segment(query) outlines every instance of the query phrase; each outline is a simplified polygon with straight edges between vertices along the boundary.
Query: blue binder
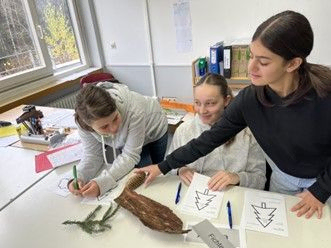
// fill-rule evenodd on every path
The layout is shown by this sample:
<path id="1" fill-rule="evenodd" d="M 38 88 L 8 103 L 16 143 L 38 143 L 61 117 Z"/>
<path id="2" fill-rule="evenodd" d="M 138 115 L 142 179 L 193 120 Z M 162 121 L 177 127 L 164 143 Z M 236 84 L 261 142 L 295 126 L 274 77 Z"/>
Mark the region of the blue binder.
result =
<path id="1" fill-rule="evenodd" d="M 210 72 L 212 73 L 219 74 L 223 75 L 223 41 L 221 42 L 219 42 L 214 45 L 210 47 Z"/>

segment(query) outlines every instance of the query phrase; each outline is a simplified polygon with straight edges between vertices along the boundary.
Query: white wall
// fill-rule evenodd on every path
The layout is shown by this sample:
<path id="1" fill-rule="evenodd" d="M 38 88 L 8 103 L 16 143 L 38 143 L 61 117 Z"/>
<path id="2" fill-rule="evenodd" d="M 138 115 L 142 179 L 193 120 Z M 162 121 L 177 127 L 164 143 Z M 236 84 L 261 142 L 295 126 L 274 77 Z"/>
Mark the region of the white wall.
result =
<path id="1" fill-rule="evenodd" d="M 175 33 L 172 10 L 171 1 L 150 0 L 151 18 L 153 42 L 155 45 L 155 58 L 156 64 L 190 64 L 191 60 L 204 54 L 208 54 L 208 47 L 218 41 L 223 40 L 251 37 L 259 24 L 271 16 L 277 13 L 287 9 L 298 11 L 305 15 L 310 21 L 315 34 L 315 43 L 313 51 L 309 59 L 313 62 L 327 64 L 331 64 L 331 48 L 330 44 L 331 40 L 330 16 L 331 6 L 331 1 L 327 0 L 280 0 L 276 1 L 272 0 L 231 0 L 227 1 L 223 0 L 191 0 L 191 15 L 192 21 L 193 51 L 188 54 L 181 54 L 176 52 Z"/>
<path id="2" fill-rule="evenodd" d="M 146 29 L 144 21 L 144 0 L 96 0 L 94 1 L 99 27 L 100 33 L 102 40 L 105 56 L 106 65 L 144 65 L 148 64 L 148 58 L 146 38 Z M 111 43 L 116 42 L 116 49 L 111 49 Z"/>
<path id="3" fill-rule="evenodd" d="M 192 24 L 193 51 L 188 53 L 177 53 L 174 21 L 172 4 L 175 0 L 147 0 L 149 8 L 152 42 L 154 57 L 156 88 L 158 96 L 176 96 L 180 99 L 188 99 L 191 95 L 191 76 L 190 69 L 191 61 L 196 57 L 208 55 L 209 46 L 221 40 L 251 37 L 259 24 L 272 15 L 284 10 L 289 9 L 301 12 L 310 20 L 315 36 L 314 48 L 307 61 L 331 65 L 331 29 L 329 25 L 330 19 L 331 1 L 327 0 L 240 0 L 190 0 Z M 131 88 L 145 94 L 152 94 L 152 80 L 150 68 L 149 40 L 147 34 L 145 0 L 94 0 L 106 65 L 111 72 Z M 116 50 L 110 47 L 112 42 L 116 42 Z"/>

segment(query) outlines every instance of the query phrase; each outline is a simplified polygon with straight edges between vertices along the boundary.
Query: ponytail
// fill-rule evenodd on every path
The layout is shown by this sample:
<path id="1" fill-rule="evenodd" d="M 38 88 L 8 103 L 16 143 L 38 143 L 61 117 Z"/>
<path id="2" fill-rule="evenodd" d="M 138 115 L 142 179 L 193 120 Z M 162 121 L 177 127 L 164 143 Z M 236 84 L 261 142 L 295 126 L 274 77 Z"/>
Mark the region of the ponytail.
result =
<path id="1" fill-rule="evenodd" d="M 283 101 L 283 106 L 288 106 L 297 103 L 307 96 L 305 95 L 313 88 L 316 92 L 319 97 L 324 98 L 331 94 L 331 69 L 325 66 L 317 64 L 308 63 L 304 60 L 300 67 L 298 71 L 299 77 L 299 84 L 297 89 L 290 98 Z M 270 107 L 275 106 L 267 98 L 265 91 L 267 86 L 255 86 L 258 100 L 265 106 Z"/>
<path id="2" fill-rule="evenodd" d="M 326 97 L 327 96 L 331 93 L 331 69 L 325 66 L 316 64 L 307 63 L 307 65 L 306 65 L 310 80 L 312 86 L 315 90 L 316 91 L 318 96 L 322 98 Z"/>
<path id="3" fill-rule="evenodd" d="M 323 98 L 327 96 L 331 93 L 331 69 L 325 66 L 317 64 L 307 63 L 305 59 L 298 70 L 299 76 L 299 84 L 298 89 L 294 92 L 293 96 L 284 102 L 284 105 L 287 106 L 298 102 L 305 97 L 308 92 L 313 88 L 316 92 L 319 97 Z"/>

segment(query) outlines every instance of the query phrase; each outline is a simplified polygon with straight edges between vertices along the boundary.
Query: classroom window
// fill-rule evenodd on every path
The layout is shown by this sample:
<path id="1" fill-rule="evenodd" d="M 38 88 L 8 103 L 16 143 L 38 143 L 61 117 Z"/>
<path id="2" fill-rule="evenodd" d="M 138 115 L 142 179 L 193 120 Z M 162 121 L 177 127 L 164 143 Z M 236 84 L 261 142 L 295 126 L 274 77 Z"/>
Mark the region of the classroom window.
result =
<path id="1" fill-rule="evenodd" d="M 37 8 L 37 11 L 47 48 L 49 54 L 52 62 L 53 68 L 60 68 L 69 65 L 80 63 L 80 57 L 78 49 L 76 37 L 74 31 L 71 17 L 69 8 L 66 0 L 35 0 Z"/>
<path id="2" fill-rule="evenodd" d="M 86 64 L 82 40 L 80 36 L 78 21 L 76 17 L 75 4 L 75 0 L 0 0 L 0 87 L 0 91 L 12 88 L 16 86 L 66 70 L 76 69 Z"/>
<path id="3" fill-rule="evenodd" d="M 1 25 L 0 48 L 0 73 L 1 77 L 5 77 L 9 75 L 40 67 L 43 63 L 41 55 L 38 50 L 39 46 L 36 42 L 34 35 L 31 29 L 32 22 L 30 24 L 28 13 L 26 13 L 24 3 L 19 0 L 3 0 L 0 2 L 1 6 L 0 24 Z"/>

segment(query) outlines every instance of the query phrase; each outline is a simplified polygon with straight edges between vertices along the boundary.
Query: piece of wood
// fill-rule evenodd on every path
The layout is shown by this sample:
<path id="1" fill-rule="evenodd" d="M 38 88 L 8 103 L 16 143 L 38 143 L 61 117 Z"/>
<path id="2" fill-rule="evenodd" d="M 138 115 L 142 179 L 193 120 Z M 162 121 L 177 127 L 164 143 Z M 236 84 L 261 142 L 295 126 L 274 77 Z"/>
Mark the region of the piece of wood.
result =
<path id="1" fill-rule="evenodd" d="M 139 194 L 125 187 L 123 191 L 119 197 L 113 200 L 122 207 L 126 209 L 139 218 L 140 221 L 146 226 L 152 229 L 157 231 L 175 234 L 181 234 L 186 233 L 191 230 L 183 230 L 183 223 L 179 217 L 175 215 L 171 209 L 149 198 Z"/>
<path id="2" fill-rule="evenodd" d="M 145 173 L 139 173 L 129 179 L 122 193 L 114 201 L 122 207 L 126 209 L 139 218 L 140 221 L 146 226 L 152 229 L 157 231 L 175 234 L 181 234 L 189 232 L 191 230 L 183 230 L 183 223 L 179 217 L 173 213 L 171 209 L 149 198 L 135 192 L 134 190 L 141 185 L 144 181 L 146 176 Z"/>

